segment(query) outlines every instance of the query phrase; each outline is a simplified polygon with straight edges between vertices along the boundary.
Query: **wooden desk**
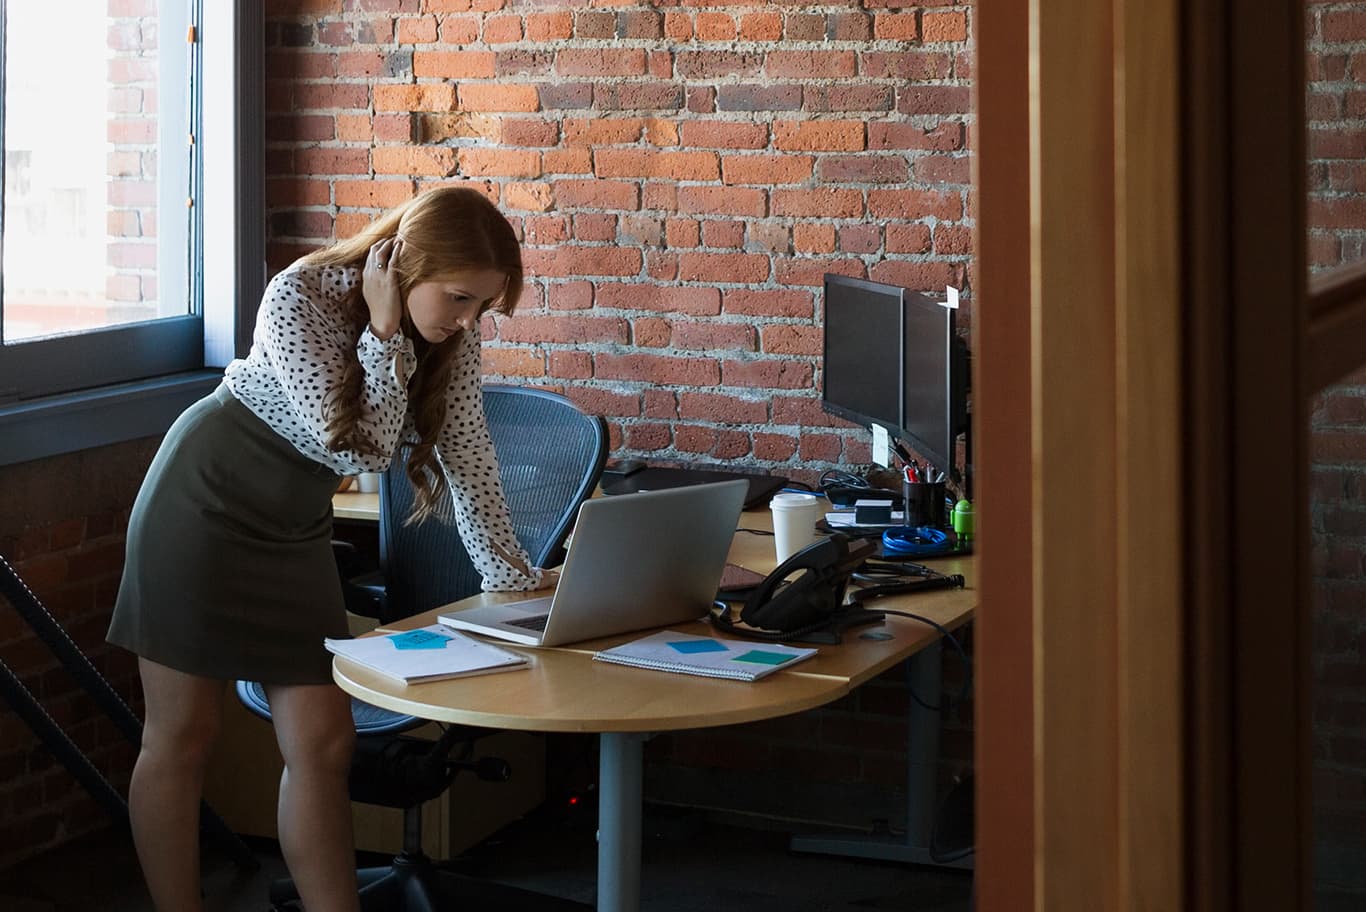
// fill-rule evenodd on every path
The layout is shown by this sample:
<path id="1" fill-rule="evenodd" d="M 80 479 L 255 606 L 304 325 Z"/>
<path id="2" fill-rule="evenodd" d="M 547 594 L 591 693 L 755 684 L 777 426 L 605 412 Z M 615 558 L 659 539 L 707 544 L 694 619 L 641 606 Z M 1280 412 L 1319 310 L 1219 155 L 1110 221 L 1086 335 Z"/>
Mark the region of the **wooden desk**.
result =
<path id="1" fill-rule="evenodd" d="M 361 493 L 353 489 L 333 494 L 333 512 L 334 518 L 378 522 L 379 516 L 379 493 Z"/>
<path id="2" fill-rule="evenodd" d="M 492 728 L 556 732 L 592 732 L 600 735 L 598 909 L 604 912 L 635 912 L 639 903 L 643 762 L 643 743 L 652 732 L 719 726 L 767 719 L 821 706 L 842 697 L 863 682 L 913 655 L 930 658 L 914 671 L 922 694 L 938 693 L 938 633 L 910 619 L 892 617 L 875 631 L 888 639 L 864 638 L 869 631 L 849 631 L 840 646 L 822 646 L 816 657 L 758 682 L 748 683 L 664 673 L 593 662 L 592 652 L 642 635 L 633 633 L 552 649 L 514 647 L 532 659 L 529 671 L 402 686 L 339 657 L 334 663 L 334 679 L 348 693 L 381 707 L 434 720 Z M 971 619 L 976 603 L 972 588 L 885 599 L 878 607 L 907 609 L 953 629 Z M 924 798 L 926 777 L 933 795 L 933 760 L 937 755 L 937 717 L 912 721 L 911 734 L 917 755 L 908 765 L 912 795 Z M 730 559 L 762 573 L 775 565 L 772 537 L 738 532 Z M 386 629 L 401 630 L 432 624 L 449 605 L 413 617 Z M 908 821 L 908 839 L 927 840 L 930 808 L 921 808 L 921 819 Z M 525 597 L 517 593 L 481 594 L 454 604 L 463 607 Z M 742 514 L 741 528 L 767 528 L 767 512 Z M 945 562 L 944 571 L 971 573 L 971 557 Z M 715 633 L 700 621 L 671 627 L 686 632 Z"/>

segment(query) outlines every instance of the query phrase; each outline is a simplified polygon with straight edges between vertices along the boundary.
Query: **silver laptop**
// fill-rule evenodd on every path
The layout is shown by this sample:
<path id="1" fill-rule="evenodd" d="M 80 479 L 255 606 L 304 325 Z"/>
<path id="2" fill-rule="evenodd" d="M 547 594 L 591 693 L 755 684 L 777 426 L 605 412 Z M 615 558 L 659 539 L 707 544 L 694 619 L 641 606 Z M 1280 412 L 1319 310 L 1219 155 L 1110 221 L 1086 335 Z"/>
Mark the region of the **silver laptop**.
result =
<path id="1" fill-rule="evenodd" d="M 438 621 L 453 627 L 527 645 L 552 646 L 701 618 L 708 612 L 716 593 L 749 486 L 743 479 L 717 483 L 591 499 L 582 504 L 558 585 L 552 596 L 440 613 Z"/>

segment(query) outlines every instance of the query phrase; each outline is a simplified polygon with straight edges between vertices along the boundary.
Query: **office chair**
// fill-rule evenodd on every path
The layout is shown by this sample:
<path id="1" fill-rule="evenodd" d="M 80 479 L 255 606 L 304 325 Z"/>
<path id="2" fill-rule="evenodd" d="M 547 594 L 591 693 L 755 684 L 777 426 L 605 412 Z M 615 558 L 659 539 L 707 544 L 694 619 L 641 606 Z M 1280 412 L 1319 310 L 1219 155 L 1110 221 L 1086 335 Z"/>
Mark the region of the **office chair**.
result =
<path id="1" fill-rule="evenodd" d="M 422 912 L 439 907 L 438 896 L 458 893 L 462 902 L 491 901 L 512 908 L 505 888 L 457 876 L 434 865 L 421 848 L 421 804 L 442 794 L 460 769 L 472 769 L 481 779 L 507 779 L 507 765 L 496 758 L 469 759 L 481 730 L 450 725 L 436 742 L 400 736 L 427 721 L 351 700 L 358 738 L 350 781 L 352 800 L 403 809 L 403 849 L 390 866 L 359 871 L 362 905 L 366 910 L 398 908 Z M 565 542 L 580 504 L 592 494 L 605 464 L 608 446 L 606 424 L 600 417 L 586 415 L 563 396 L 539 390 L 492 385 L 483 388 L 484 408 L 515 533 L 535 566 L 551 567 L 563 562 Z M 372 606 L 383 624 L 479 593 L 482 580 L 469 558 L 453 522 L 436 519 L 405 525 L 414 497 L 406 472 L 407 447 L 402 447 L 380 482 L 380 577 L 346 582 L 350 610 Z M 263 688 L 258 682 L 239 681 L 236 693 L 246 708 L 264 719 L 271 718 Z M 271 902 L 279 907 L 298 898 L 290 881 L 278 881 L 271 886 Z M 538 907 L 582 909 L 580 905 L 537 896 Z M 461 759 L 450 757 L 459 747 Z"/>
<path id="2" fill-rule="evenodd" d="M 484 386 L 484 408 L 500 467 L 500 474 L 515 533 L 536 566 L 555 567 L 564 561 L 564 544 L 581 503 L 593 494 L 605 464 L 608 444 L 605 424 L 600 417 L 586 415 L 562 395 L 539 390 L 493 385 Z M 430 534 L 433 523 L 404 524 L 413 502 L 413 490 L 397 458 L 381 479 L 379 543 L 385 602 L 379 616 L 385 622 L 479 593 L 481 580 L 452 524 L 443 535 Z"/>

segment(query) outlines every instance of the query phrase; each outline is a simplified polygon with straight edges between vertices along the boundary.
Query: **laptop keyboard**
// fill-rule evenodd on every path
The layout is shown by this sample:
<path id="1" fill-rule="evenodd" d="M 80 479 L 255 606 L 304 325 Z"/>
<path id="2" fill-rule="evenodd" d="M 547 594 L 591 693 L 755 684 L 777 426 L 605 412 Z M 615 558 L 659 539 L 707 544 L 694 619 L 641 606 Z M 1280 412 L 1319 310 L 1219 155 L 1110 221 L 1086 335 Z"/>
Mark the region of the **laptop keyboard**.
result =
<path id="1" fill-rule="evenodd" d="M 510 619 L 503 622 L 509 625 L 514 626 L 533 631 L 544 631 L 548 620 L 549 614 L 535 615 L 517 619 Z"/>

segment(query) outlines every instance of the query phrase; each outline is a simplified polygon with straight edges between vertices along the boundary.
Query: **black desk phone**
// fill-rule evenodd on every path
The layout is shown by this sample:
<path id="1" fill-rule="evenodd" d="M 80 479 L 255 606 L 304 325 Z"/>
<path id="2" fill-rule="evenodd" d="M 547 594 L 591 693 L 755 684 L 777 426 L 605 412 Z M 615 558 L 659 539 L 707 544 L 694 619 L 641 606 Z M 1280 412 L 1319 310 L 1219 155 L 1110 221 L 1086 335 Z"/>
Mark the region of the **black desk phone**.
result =
<path id="1" fill-rule="evenodd" d="M 874 542 L 835 533 L 790 556 L 745 596 L 739 619 L 748 629 L 737 628 L 730 615 L 731 606 L 719 601 L 711 618 L 715 625 L 729 632 L 760 639 L 839 643 L 839 632 L 847 627 L 883 620 L 883 613 L 844 605 L 844 599 L 851 573 L 877 550 Z"/>

